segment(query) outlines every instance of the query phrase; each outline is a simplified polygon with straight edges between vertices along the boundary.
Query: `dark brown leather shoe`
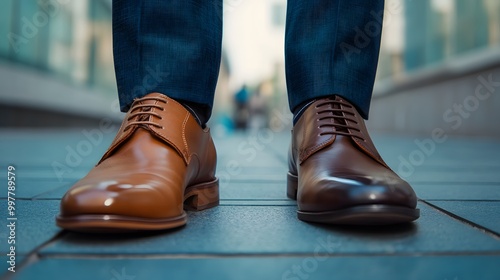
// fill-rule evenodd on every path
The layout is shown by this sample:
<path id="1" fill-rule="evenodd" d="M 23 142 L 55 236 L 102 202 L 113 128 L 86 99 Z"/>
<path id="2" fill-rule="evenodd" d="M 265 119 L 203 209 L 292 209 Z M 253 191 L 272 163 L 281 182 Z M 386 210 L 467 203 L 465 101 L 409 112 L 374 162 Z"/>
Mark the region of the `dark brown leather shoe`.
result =
<path id="1" fill-rule="evenodd" d="M 218 205 L 219 201 L 218 181 L 215 176 L 216 160 L 216 151 L 208 128 L 202 129 L 188 111 L 176 101 L 158 93 L 152 93 L 134 101 L 115 139 L 99 163 L 82 179 L 75 184 L 62 198 L 60 214 L 57 218 L 57 225 L 63 228 L 78 231 L 107 231 L 156 230 L 174 228 L 186 224 L 186 215 L 184 208 L 202 210 Z"/>
<path id="2" fill-rule="evenodd" d="M 377 225 L 384 224 L 393 224 L 413 221 L 419 217 L 419 211 L 416 207 L 417 198 L 411 186 L 390 169 L 380 156 L 369 136 L 363 120 L 353 105 L 342 98 L 337 96 L 318 100 L 309 106 L 295 125 L 292 132 L 292 141 L 289 157 L 289 168 L 287 190 L 287 196 L 298 201 L 298 218 L 304 221 L 333 224 Z"/>

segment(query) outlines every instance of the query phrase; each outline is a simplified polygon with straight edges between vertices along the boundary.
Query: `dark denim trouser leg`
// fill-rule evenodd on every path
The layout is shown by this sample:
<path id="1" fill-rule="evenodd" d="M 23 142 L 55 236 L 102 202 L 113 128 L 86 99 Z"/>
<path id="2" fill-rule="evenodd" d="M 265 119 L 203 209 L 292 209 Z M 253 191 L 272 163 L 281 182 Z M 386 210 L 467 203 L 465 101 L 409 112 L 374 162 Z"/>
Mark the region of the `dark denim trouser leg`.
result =
<path id="1" fill-rule="evenodd" d="M 300 104 L 309 100 L 334 94 L 338 94 L 353 103 L 364 118 L 368 117 L 370 103 L 378 60 L 381 30 L 381 21 L 384 5 L 384 0 L 288 0 L 286 32 L 285 39 L 285 51 L 287 87 L 290 107 L 292 111 Z"/>
<path id="2" fill-rule="evenodd" d="M 157 0 L 113 0 L 113 42 L 115 67 L 120 103 L 122 111 L 127 111 L 134 98 L 141 97 L 150 92 L 159 92 L 175 99 L 199 103 L 212 108 L 216 83 L 220 65 L 222 33 L 222 0 L 177 0 L 173 1 Z"/>

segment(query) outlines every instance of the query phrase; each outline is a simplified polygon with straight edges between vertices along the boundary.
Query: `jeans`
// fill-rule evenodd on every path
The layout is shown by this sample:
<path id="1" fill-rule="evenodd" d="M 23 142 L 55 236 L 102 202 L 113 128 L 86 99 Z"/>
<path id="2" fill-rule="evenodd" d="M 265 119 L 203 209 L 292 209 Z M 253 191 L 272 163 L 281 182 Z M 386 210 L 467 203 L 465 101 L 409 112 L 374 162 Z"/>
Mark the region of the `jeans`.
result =
<path id="1" fill-rule="evenodd" d="M 113 42 L 115 67 L 121 110 L 126 112 L 135 98 L 141 97 L 151 92 L 159 92 L 179 101 L 196 102 L 212 109 L 221 56 L 222 28 L 222 0 L 113 0 Z M 378 60 L 381 32 L 381 18 L 384 6 L 384 0 L 288 0 L 285 42 L 285 64 L 289 104 L 292 111 L 299 105 L 309 100 L 336 94 L 341 96 L 353 103 L 364 118 L 368 117 L 370 103 Z"/>

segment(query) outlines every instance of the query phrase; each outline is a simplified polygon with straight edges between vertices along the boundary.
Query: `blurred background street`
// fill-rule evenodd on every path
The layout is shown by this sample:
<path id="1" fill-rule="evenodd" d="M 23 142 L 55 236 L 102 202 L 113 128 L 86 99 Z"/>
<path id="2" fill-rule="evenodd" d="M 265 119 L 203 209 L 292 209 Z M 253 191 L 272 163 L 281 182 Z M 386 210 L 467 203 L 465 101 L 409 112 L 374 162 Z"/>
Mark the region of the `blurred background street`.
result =
<path id="1" fill-rule="evenodd" d="M 224 0 L 224 25 L 223 52 L 213 115 L 209 123 L 219 152 L 218 175 L 221 181 L 221 208 L 189 214 L 190 223 L 181 230 L 150 235 L 110 237 L 88 236 L 61 231 L 53 224 L 60 198 L 73 182 L 85 175 L 110 144 L 123 117 L 119 110 L 113 63 L 111 24 L 111 0 L 51 0 L 29 1 L 3 0 L 0 6 L 0 174 L 10 165 L 17 167 L 18 192 L 17 265 L 16 279 L 33 279 L 42 274 L 51 279 L 67 278 L 78 279 L 159 279 L 162 273 L 171 273 L 176 280 L 197 277 L 220 279 L 328 279 L 334 271 L 340 278 L 413 279 L 498 279 L 500 258 L 500 23 L 500 0 L 386 0 L 380 59 L 368 126 L 383 157 L 394 170 L 413 185 L 420 199 L 422 218 L 411 227 L 364 231 L 310 225 L 297 220 L 295 203 L 285 196 L 286 156 L 292 124 L 287 101 L 283 53 L 286 0 Z M 9 235 L 4 225 L 0 235 L 0 275 L 8 271 Z M 7 190 L 0 190 L 1 220 L 7 222 Z M 359 41 L 369 40 L 377 30 L 359 26 Z M 382 11 L 372 11 L 373 21 L 380 21 Z M 315 248 L 319 245 L 319 253 L 327 258 L 317 261 Z M 293 266 L 302 266 L 304 275 L 298 274 Z M 2 184 L 6 186 L 6 176 L 2 175 Z"/>

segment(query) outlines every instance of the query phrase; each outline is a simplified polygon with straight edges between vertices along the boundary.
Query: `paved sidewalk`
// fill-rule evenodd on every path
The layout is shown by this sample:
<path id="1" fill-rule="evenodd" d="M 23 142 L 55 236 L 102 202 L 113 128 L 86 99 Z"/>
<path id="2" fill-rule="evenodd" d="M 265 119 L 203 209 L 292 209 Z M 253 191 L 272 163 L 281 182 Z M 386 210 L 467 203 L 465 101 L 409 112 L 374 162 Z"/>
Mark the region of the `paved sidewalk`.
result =
<path id="1" fill-rule="evenodd" d="M 420 199 L 421 219 L 410 225 L 386 227 L 337 227 L 304 223 L 297 219 L 295 202 L 286 198 L 286 155 L 290 134 L 261 131 L 258 135 L 238 134 L 215 139 L 219 154 L 218 172 L 221 182 L 221 206 L 201 212 L 190 212 L 188 225 L 179 229 L 155 233 L 110 235 L 80 234 L 62 231 L 54 225 L 54 217 L 58 213 L 59 201 L 64 192 L 90 169 L 111 142 L 113 133 L 105 133 L 102 139 L 90 129 L 70 130 L 0 130 L 0 147 L 1 188 L 0 274 L 15 279 L 95 279 L 118 280 L 165 279 L 458 279 L 500 279 L 500 140 L 449 138 L 442 144 L 420 137 L 420 148 L 412 137 L 374 135 L 374 140 L 387 163 L 412 183 Z M 9 237 L 7 199 L 7 165 L 14 165 L 15 169 L 15 273 L 8 272 Z"/>

